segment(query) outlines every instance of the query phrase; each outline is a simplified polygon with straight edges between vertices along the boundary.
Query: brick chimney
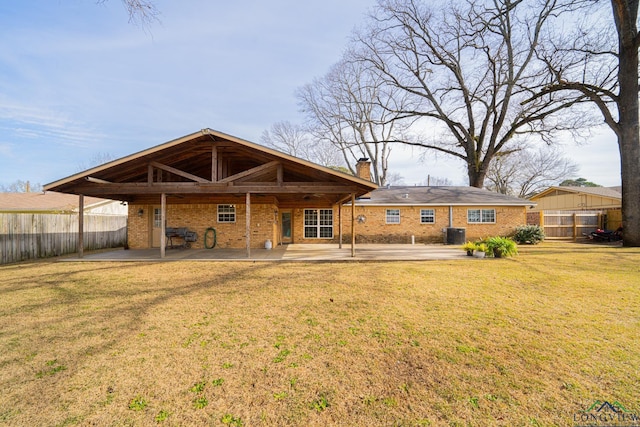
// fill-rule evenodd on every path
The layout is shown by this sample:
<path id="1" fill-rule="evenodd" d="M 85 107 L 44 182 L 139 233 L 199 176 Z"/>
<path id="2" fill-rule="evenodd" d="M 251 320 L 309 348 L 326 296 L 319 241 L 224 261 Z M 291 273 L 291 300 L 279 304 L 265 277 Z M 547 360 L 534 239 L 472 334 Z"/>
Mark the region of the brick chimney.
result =
<path id="1" fill-rule="evenodd" d="M 371 163 L 368 158 L 363 158 L 358 159 L 356 166 L 356 175 L 360 178 L 371 182 Z"/>

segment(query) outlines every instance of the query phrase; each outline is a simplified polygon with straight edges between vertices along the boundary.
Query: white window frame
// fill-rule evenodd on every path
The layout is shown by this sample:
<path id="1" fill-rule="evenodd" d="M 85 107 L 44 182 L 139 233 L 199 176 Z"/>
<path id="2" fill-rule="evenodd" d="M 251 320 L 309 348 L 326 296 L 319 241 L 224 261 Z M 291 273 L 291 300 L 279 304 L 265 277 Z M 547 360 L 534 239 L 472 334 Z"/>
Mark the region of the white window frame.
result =
<path id="1" fill-rule="evenodd" d="M 218 204 L 217 207 L 217 223 L 236 223 L 236 209 L 235 205 L 231 204 Z"/>
<path id="2" fill-rule="evenodd" d="M 420 223 L 423 224 L 433 224 L 436 222 L 435 209 L 421 209 L 420 212 Z"/>
<path id="3" fill-rule="evenodd" d="M 472 224 L 496 224 L 496 214 L 495 209 L 467 209 L 467 223 Z"/>
<path id="4" fill-rule="evenodd" d="M 386 224 L 400 224 L 401 222 L 401 216 L 400 209 L 386 209 L 385 220 L 386 218 Z"/>
<path id="5" fill-rule="evenodd" d="M 304 239 L 333 239 L 333 209 L 304 209 L 303 213 L 304 231 Z"/>

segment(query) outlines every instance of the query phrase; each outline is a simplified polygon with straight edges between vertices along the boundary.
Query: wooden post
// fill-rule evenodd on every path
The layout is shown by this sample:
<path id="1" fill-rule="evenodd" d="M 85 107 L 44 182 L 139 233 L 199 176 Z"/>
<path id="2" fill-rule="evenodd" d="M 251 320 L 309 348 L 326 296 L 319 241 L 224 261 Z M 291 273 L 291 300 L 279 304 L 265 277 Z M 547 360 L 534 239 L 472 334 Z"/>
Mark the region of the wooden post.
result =
<path id="1" fill-rule="evenodd" d="M 161 258 L 165 258 L 166 246 L 166 194 L 162 192 L 161 197 L 161 214 L 160 247 L 160 254 Z"/>
<path id="2" fill-rule="evenodd" d="M 339 234 L 339 249 L 342 249 L 343 243 L 343 231 L 342 210 L 342 202 L 338 204 Z"/>
<path id="3" fill-rule="evenodd" d="M 246 248 L 247 258 L 251 258 L 251 197 L 249 191 L 246 194 Z"/>
<path id="4" fill-rule="evenodd" d="M 218 157 L 217 148 L 214 144 L 214 146 L 212 146 L 212 155 L 211 182 L 216 182 L 218 179 Z"/>
<path id="5" fill-rule="evenodd" d="M 84 195 L 80 194 L 79 197 L 78 225 L 78 257 L 83 259 L 84 245 Z"/>
<path id="6" fill-rule="evenodd" d="M 277 184 L 278 186 L 282 186 L 283 182 L 283 167 L 282 163 L 278 163 L 277 168 Z"/>
<path id="7" fill-rule="evenodd" d="M 577 222 L 578 218 L 576 213 L 573 213 L 573 238 L 574 242 L 577 241 L 577 234 L 578 226 Z"/>
<path id="8" fill-rule="evenodd" d="M 355 257 L 355 193 L 352 193 L 351 196 L 351 257 Z"/>

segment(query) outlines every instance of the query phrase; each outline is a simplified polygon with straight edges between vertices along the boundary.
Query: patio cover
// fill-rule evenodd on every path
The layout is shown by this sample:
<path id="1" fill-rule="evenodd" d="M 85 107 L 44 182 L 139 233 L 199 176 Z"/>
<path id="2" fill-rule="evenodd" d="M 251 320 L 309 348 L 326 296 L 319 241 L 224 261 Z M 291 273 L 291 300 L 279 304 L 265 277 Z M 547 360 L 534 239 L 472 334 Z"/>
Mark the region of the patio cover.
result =
<path id="1" fill-rule="evenodd" d="M 281 208 L 293 208 L 307 206 L 312 202 L 317 207 L 330 207 L 350 201 L 377 188 L 374 183 L 315 164 L 209 128 L 104 164 L 45 185 L 44 190 L 79 195 L 82 212 L 84 195 L 143 204 L 161 204 L 164 219 L 167 203 L 215 203 L 217 199 L 236 197 L 239 203 L 246 203 L 249 211 L 252 197 L 273 196 Z M 247 233 L 247 253 L 250 253 L 249 233 Z M 247 215 L 247 229 L 249 229 L 251 215 Z M 161 244 L 161 252 L 164 257 L 164 240 Z M 79 226 L 82 240 L 82 219 Z M 82 241 L 78 246 L 82 253 Z M 161 236 L 164 239 L 164 229 Z"/>

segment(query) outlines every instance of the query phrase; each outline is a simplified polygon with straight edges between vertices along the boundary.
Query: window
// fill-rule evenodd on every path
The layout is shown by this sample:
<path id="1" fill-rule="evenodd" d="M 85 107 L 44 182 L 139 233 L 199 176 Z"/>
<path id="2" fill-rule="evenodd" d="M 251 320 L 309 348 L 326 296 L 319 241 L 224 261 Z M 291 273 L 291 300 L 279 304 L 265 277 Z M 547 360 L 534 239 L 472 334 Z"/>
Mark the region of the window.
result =
<path id="1" fill-rule="evenodd" d="M 495 209 L 468 209 L 468 223 L 495 223 Z"/>
<path id="2" fill-rule="evenodd" d="M 387 209 L 386 212 L 386 223 L 389 224 L 400 224 L 400 210 L 398 209 Z"/>
<path id="3" fill-rule="evenodd" d="M 431 224 L 435 223 L 435 210 L 433 209 L 421 209 L 420 214 L 420 222 L 424 224 Z"/>
<path id="4" fill-rule="evenodd" d="M 236 219 L 235 205 L 217 205 L 218 223 L 234 223 Z"/>
<path id="5" fill-rule="evenodd" d="M 161 208 L 154 208 L 153 223 L 153 227 L 157 228 L 161 228 L 162 224 Z"/>
<path id="6" fill-rule="evenodd" d="M 333 238 L 333 209 L 304 209 L 304 238 Z"/>

